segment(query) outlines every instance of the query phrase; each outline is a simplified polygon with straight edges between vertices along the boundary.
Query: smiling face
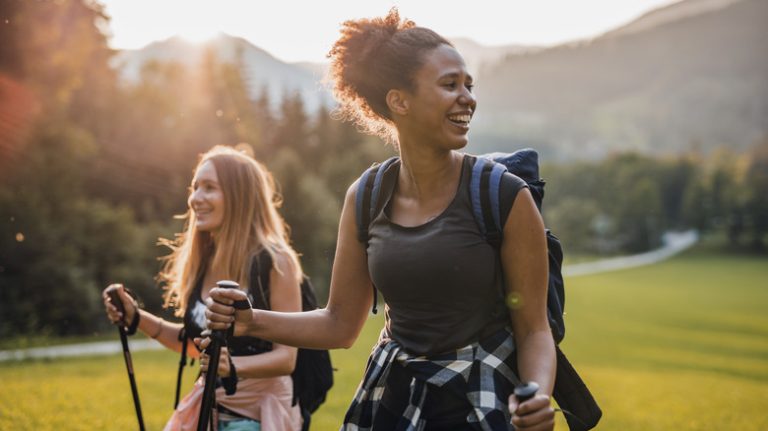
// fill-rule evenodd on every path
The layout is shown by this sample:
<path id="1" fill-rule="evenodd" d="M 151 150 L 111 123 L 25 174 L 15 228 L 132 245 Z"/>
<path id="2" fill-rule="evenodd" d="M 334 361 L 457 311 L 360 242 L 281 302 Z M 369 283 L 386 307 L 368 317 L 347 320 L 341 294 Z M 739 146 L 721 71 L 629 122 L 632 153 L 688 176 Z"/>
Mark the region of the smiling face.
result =
<path id="1" fill-rule="evenodd" d="M 213 161 L 208 160 L 199 165 L 192 182 L 191 192 L 188 198 L 188 205 L 195 215 L 195 228 L 199 231 L 214 233 L 220 229 L 224 219 L 224 196 Z"/>
<path id="2" fill-rule="evenodd" d="M 477 102 L 472 92 L 473 78 L 468 74 L 463 58 L 453 47 L 443 44 L 425 54 L 423 66 L 413 76 L 414 90 L 404 92 L 406 111 L 398 125 L 409 134 L 413 134 L 418 142 L 433 142 L 443 148 L 454 149 L 462 148 L 468 144 L 467 134 L 469 130 L 469 125 L 476 108 Z"/>

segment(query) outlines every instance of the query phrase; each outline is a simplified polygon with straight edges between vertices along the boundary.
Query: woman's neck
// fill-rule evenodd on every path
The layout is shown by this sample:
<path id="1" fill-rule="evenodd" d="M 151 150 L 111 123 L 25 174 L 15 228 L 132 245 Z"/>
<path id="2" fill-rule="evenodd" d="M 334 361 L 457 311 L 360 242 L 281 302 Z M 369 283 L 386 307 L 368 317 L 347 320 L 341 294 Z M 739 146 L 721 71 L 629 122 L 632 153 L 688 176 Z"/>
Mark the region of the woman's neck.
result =
<path id="1" fill-rule="evenodd" d="M 398 182 L 398 192 L 404 196 L 418 198 L 425 196 L 433 196 L 440 193 L 447 184 L 453 184 L 460 173 L 462 154 L 451 150 L 438 150 L 416 145 L 400 145 L 401 167 Z"/>

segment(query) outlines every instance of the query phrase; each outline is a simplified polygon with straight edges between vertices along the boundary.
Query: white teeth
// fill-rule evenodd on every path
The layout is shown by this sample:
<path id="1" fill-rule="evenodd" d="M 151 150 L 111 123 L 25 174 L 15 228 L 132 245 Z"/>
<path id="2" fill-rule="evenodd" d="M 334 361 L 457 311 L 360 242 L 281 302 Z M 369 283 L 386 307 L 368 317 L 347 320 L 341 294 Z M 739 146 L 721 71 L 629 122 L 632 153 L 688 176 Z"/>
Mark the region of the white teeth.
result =
<path id="1" fill-rule="evenodd" d="M 448 118 L 452 121 L 464 123 L 469 123 L 471 119 L 471 115 L 467 114 L 463 114 L 459 115 L 452 115 Z"/>

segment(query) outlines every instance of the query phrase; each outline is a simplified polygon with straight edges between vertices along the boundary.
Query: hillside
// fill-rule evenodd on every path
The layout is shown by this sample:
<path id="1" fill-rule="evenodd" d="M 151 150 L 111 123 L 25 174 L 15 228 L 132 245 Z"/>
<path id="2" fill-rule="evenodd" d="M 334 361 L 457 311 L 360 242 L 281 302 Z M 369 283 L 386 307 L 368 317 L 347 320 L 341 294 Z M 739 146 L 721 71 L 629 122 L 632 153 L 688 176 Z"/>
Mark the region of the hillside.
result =
<path id="1" fill-rule="evenodd" d="M 215 39 L 204 44 L 193 44 L 176 37 L 153 43 L 139 50 L 127 50 L 119 52 L 114 59 L 113 64 L 125 81 L 132 82 L 139 79 L 142 67 L 150 61 L 167 62 L 178 62 L 194 70 L 201 62 L 207 49 L 212 49 L 221 61 L 232 62 L 240 55 L 245 69 L 245 75 L 251 96 L 256 99 L 266 88 L 273 103 L 277 104 L 286 93 L 298 92 L 302 94 L 304 102 L 309 110 L 316 110 L 321 104 L 329 106 L 332 100 L 329 93 L 323 89 L 319 83 L 322 77 L 320 68 L 307 64 L 293 64 L 282 62 L 264 50 L 241 38 L 222 34 Z"/>
<path id="2" fill-rule="evenodd" d="M 465 57 L 469 69 L 476 77 L 479 109 L 472 126 L 472 152 L 534 146 L 550 158 L 599 158 L 616 151 L 680 153 L 694 149 L 706 152 L 723 145 L 738 153 L 768 135 L 768 32 L 768 2 L 764 0 L 685 0 L 648 12 L 637 19 L 593 39 L 547 48 L 510 45 L 491 48 L 463 38 L 451 39 Z M 114 63 L 127 82 L 138 80 L 142 66 L 151 60 L 180 62 L 193 67 L 199 64 L 206 49 L 212 48 L 222 60 L 232 61 L 240 54 L 245 67 L 246 81 L 254 98 L 266 88 L 274 105 L 288 92 L 300 91 L 309 112 L 334 103 L 321 82 L 326 64 L 284 63 L 244 39 L 223 35 L 205 45 L 193 45 L 174 37 L 137 50 L 119 52 Z"/>
<path id="3" fill-rule="evenodd" d="M 689 0 L 670 5 L 661 12 L 646 14 L 635 22 L 590 41 L 560 46 L 531 53 L 509 56 L 480 73 L 477 90 L 480 103 L 473 135 L 476 150 L 533 145 L 552 155 L 560 157 L 599 157 L 616 150 L 637 150 L 643 152 L 681 152 L 693 147 L 707 151 L 722 145 L 740 151 L 768 133 L 768 28 L 768 2 L 761 0 L 726 1 Z M 710 7 L 693 7 L 706 2 Z"/>

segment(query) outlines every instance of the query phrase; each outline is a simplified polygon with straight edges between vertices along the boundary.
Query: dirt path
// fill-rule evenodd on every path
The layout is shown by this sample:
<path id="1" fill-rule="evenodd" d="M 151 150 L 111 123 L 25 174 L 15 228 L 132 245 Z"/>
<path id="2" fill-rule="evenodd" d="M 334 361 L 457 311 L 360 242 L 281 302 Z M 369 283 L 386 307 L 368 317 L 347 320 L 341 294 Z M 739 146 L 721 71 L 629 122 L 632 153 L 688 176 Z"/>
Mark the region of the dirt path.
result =
<path id="1" fill-rule="evenodd" d="M 693 246 L 698 241 L 699 237 L 697 230 L 689 230 L 682 232 L 668 232 L 663 235 L 663 246 L 655 250 L 637 255 L 623 256 L 578 264 L 564 266 L 563 271 L 564 276 L 569 277 L 587 275 L 648 265 L 665 260 Z"/>

